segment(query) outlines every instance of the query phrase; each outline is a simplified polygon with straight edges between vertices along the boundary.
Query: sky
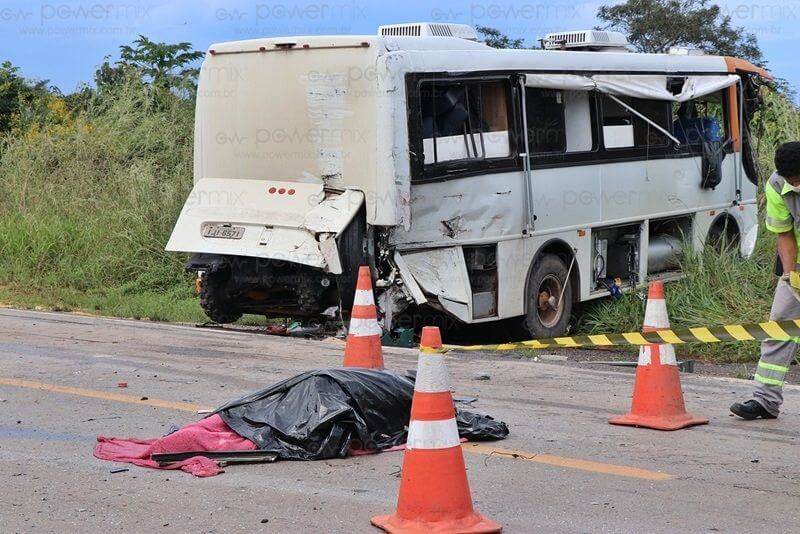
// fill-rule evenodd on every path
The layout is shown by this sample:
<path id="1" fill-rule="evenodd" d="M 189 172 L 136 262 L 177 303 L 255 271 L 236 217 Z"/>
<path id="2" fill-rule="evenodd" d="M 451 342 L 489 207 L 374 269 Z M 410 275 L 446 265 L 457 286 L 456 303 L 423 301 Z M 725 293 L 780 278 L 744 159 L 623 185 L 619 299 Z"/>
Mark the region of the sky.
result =
<path id="1" fill-rule="evenodd" d="M 406 22 L 453 22 L 494 27 L 513 37 L 524 37 L 528 46 L 534 46 L 537 39 L 552 31 L 589 29 L 597 25 L 596 12 L 599 5 L 618 3 L 614 1 L 524 0 L 490 0 L 483 2 L 396 0 L 391 1 L 331 0 L 322 2 L 249 0 L 214 1 L 210 0 L 96 0 L 41 2 L 30 0 L 0 0 L 0 61 L 11 61 L 26 77 L 47 80 L 65 93 L 73 92 L 83 83 L 91 83 L 95 70 L 107 55 L 116 60 L 120 44 L 128 44 L 142 34 L 153 40 L 172 43 L 186 41 L 199 50 L 206 50 L 211 43 L 260 37 L 323 34 L 374 34 L 379 25 Z M 732 22 L 757 36 L 770 70 L 777 76 L 785 79 L 800 93 L 800 71 L 797 56 L 800 51 L 800 0 L 716 0 L 732 18 Z"/>

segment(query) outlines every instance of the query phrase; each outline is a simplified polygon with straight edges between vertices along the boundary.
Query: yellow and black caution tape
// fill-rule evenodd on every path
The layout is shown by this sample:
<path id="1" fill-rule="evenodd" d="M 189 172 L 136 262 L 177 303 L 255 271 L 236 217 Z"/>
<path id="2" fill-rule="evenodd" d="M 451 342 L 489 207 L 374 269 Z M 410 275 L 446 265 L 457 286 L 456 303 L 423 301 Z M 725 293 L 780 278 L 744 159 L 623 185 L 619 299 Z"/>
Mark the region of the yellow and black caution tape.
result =
<path id="1" fill-rule="evenodd" d="M 566 348 L 597 346 L 645 345 L 652 344 L 716 343 L 721 342 L 779 340 L 789 340 L 800 337 L 800 320 L 787 320 L 735 325 L 668 329 L 646 332 L 633 332 L 617 334 L 604 334 L 549 338 L 499 344 L 458 346 L 459 345 L 446 345 L 445 349 L 461 351 L 499 351 L 525 349 Z"/>

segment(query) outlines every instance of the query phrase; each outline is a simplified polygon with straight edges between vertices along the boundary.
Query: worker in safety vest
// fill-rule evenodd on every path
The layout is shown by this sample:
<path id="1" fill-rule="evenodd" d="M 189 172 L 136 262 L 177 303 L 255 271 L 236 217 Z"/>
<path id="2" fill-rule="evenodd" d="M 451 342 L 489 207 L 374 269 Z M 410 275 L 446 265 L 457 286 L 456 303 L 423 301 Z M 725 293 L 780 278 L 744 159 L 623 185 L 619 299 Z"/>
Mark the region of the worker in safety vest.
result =
<path id="1" fill-rule="evenodd" d="M 800 142 L 788 142 L 778 147 L 775 157 L 776 172 L 770 177 L 766 186 L 766 228 L 777 235 L 777 249 L 781 276 L 776 288 L 770 316 L 770 320 L 791 320 L 800 319 L 800 223 Z M 748 420 L 760 418 L 776 419 L 783 400 L 782 387 L 797 348 L 796 340 L 777 341 L 769 340 L 761 344 L 761 355 L 754 378 L 757 383 L 752 399 L 742 403 L 734 403 L 729 409 L 736 415 Z"/>

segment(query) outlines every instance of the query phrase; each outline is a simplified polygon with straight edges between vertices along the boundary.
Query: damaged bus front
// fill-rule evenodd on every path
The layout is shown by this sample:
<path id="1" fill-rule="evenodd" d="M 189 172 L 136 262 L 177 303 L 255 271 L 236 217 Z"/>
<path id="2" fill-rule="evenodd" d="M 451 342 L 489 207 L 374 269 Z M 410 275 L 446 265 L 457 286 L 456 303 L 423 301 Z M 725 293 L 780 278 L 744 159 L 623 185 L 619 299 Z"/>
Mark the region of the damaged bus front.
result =
<path id="1" fill-rule="evenodd" d="M 179 217 L 166 250 L 190 253 L 187 269 L 197 273 L 202 307 L 210 318 L 219 323 L 233 322 L 244 313 L 284 316 L 310 317 L 341 303 L 347 309 L 353 297 L 358 265 L 365 263 L 365 239 L 367 223 L 375 224 L 376 198 L 393 200 L 391 191 L 382 191 L 378 184 L 381 119 L 376 96 L 376 77 L 370 74 L 375 67 L 378 45 L 357 37 L 309 37 L 296 40 L 265 39 L 213 45 L 206 56 L 200 75 L 196 113 L 194 159 L 194 186 Z"/>

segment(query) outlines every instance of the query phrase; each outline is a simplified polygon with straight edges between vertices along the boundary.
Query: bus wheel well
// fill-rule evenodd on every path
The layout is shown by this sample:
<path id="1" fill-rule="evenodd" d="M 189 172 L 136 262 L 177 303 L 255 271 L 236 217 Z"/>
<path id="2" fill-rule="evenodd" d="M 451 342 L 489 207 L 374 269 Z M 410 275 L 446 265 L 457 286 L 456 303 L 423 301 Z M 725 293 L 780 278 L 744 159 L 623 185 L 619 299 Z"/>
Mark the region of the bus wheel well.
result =
<path id="1" fill-rule="evenodd" d="M 551 254 L 560 258 L 568 268 L 572 266 L 569 277 L 569 282 L 573 289 L 572 293 L 573 297 L 573 301 L 577 302 L 580 298 L 579 283 L 579 269 L 577 263 L 577 259 L 573 265 L 572 263 L 575 256 L 575 252 L 572 247 L 565 242 L 560 240 L 553 240 L 544 244 L 535 254 L 534 259 L 529 267 L 529 279 L 530 274 L 537 262 L 546 255 Z M 526 283 L 526 295 L 527 293 L 527 281 Z"/>
<path id="2" fill-rule="evenodd" d="M 735 218 L 728 213 L 722 213 L 715 219 L 710 228 L 707 237 L 706 244 L 718 250 L 722 250 L 726 248 L 734 247 L 738 249 L 741 239 L 741 232 L 738 224 Z"/>

